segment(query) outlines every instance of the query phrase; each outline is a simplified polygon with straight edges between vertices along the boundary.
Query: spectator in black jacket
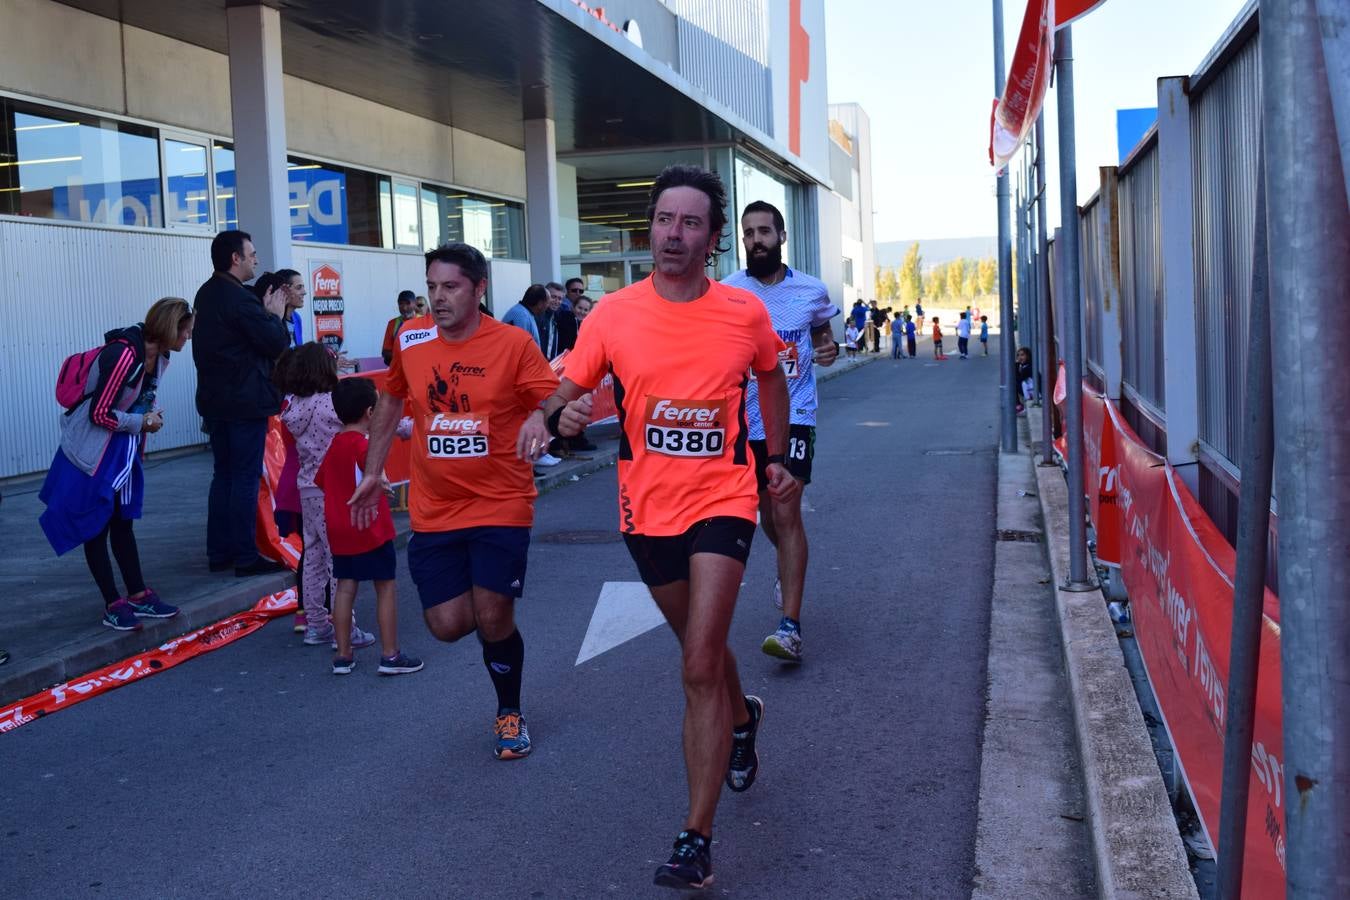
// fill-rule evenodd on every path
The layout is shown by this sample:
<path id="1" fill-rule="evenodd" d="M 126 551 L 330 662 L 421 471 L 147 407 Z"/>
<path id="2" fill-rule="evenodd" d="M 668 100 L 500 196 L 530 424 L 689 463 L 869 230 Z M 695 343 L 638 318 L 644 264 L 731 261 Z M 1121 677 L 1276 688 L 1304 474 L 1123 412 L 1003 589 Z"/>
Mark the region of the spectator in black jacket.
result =
<path id="1" fill-rule="evenodd" d="M 254 277 L 258 259 L 250 235 L 236 229 L 219 233 L 210 246 L 214 273 L 199 289 L 195 298 L 196 330 L 192 350 L 198 381 L 195 403 L 208 431 L 214 459 L 214 470 L 208 498 L 207 549 L 211 572 L 234 568 L 237 577 L 281 571 L 285 568 L 258 555 L 255 530 L 257 498 L 269 417 L 279 411 L 280 395 L 271 378 L 274 363 L 292 338 L 283 320 L 287 297 L 280 287 L 267 291 L 261 300 L 242 283 Z"/>
<path id="2" fill-rule="evenodd" d="M 573 311 L 566 302 L 563 286 L 555 282 L 550 282 L 545 286 L 549 296 L 549 309 L 554 321 L 557 338 L 555 355 L 573 348 L 577 340 L 578 323 Z"/>

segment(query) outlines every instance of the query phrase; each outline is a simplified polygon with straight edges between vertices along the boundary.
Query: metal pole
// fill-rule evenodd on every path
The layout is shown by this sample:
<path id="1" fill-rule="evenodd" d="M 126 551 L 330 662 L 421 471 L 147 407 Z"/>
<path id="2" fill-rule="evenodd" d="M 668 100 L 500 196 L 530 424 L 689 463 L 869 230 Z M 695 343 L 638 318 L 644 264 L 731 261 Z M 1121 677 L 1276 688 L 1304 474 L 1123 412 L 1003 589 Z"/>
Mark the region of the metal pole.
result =
<path id="1" fill-rule="evenodd" d="M 1222 775 L 1218 869 L 1218 900 L 1237 900 L 1241 896 L 1248 814 L 1248 800 L 1266 573 L 1274 439 L 1272 421 L 1266 205 L 1263 165 L 1258 149 L 1257 182 L 1251 300 L 1249 310 L 1246 389 L 1243 413 L 1245 435 L 1240 462 L 1241 471 L 1236 565 Z"/>
<path id="2" fill-rule="evenodd" d="M 1053 439 L 1053 394 L 1050 388 L 1057 361 L 1053 349 L 1048 243 L 1047 210 L 1046 148 L 1044 134 L 1044 111 L 1038 115 L 1034 130 L 1036 174 L 1039 197 L 1037 205 L 1037 251 L 1038 291 L 1040 304 L 1038 313 L 1042 407 L 1042 466 L 1054 466 Z"/>
<path id="3" fill-rule="evenodd" d="M 1062 328 L 1066 378 L 1066 441 L 1068 450 L 1069 528 L 1070 572 L 1063 590 L 1086 591 L 1095 588 L 1088 575 L 1086 539 L 1082 390 L 1082 302 L 1080 292 L 1080 218 L 1076 201 L 1076 159 L 1071 26 L 1062 28 L 1056 35 L 1055 56 L 1060 158 L 1061 246 L 1057 246 L 1057 253 L 1063 260 L 1063 296 L 1060 308 L 1064 317 Z"/>
<path id="4" fill-rule="evenodd" d="M 1317 0 L 1317 11 L 1321 29 L 1323 55 L 1339 139 L 1342 170 L 1345 176 L 1347 191 L 1350 192 L 1350 17 L 1342 0 Z"/>
<path id="5" fill-rule="evenodd" d="M 1334 121 L 1328 71 L 1312 0 L 1276 0 L 1261 6 L 1260 40 L 1270 276 L 1272 335 L 1273 408 L 1278 468 L 1281 628 L 1287 898 L 1350 898 L 1350 700 L 1350 551 L 1350 382 L 1340 358 L 1313 345 L 1319 334 L 1334 337 L 1345 332 L 1345 290 L 1350 281 L 1350 213 Z"/>
<path id="6" fill-rule="evenodd" d="M 1035 181 L 1034 148 L 1029 139 L 1026 144 L 1026 180 L 1028 187 L 1028 198 L 1023 211 L 1024 254 L 1023 272 L 1025 276 L 1022 309 L 1028 323 L 1023 343 L 1030 349 L 1033 375 L 1033 388 L 1032 405 L 1039 405 L 1035 374 L 1038 356 L 1037 339 L 1040 316 L 1038 305 L 1038 282 L 1035 264 L 1035 231 L 1034 208 L 1040 201 L 1038 188 Z"/>
<path id="7" fill-rule="evenodd" d="M 1014 367 L 1014 349 L 1011 251 L 1009 231 L 1009 174 L 1006 167 L 1001 175 L 997 175 L 998 253 L 1000 305 L 1000 358 L 1003 374 L 1002 383 L 1002 451 L 1007 453 L 1017 452 L 1016 387 Z M 1001 97 L 1005 89 L 1006 73 L 1004 54 L 1004 24 L 1002 0 L 993 0 L 993 20 L 995 96 Z"/>

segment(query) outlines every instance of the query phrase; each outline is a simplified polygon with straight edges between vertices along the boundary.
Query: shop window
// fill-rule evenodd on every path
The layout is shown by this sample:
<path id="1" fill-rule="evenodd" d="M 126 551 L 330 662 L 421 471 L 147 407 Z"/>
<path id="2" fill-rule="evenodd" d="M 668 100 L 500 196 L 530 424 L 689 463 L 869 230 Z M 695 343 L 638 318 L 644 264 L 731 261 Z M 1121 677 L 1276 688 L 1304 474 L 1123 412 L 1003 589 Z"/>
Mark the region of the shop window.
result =
<path id="1" fill-rule="evenodd" d="M 0 98 L 0 213 L 91 223 L 151 227 L 162 226 L 162 190 L 158 140 L 154 129 L 94 116 L 54 109 Z"/>
<path id="2" fill-rule="evenodd" d="M 207 229 L 211 226 L 210 175 L 207 146 L 204 141 L 183 140 L 165 137 L 163 141 L 163 157 L 166 189 L 165 198 L 165 220 L 170 225 Z"/>
<path id="3" fill-rule="evenodd" d="M 853 260 L 844 256 L 842 260 L 843 268 L 843 281 L 846 286 L 852 287 L 854 283 Z"/>
<path id="4" fill-rule="evenodd" d="M 422 246 L 429 250 L 446 242 L 464 242 L 476 247 L 488 258 L 525 259 L 524 212 L 522 204 L 472 194 L 464 191 L 423 184 L 421 191 L 422 223 Z"/>

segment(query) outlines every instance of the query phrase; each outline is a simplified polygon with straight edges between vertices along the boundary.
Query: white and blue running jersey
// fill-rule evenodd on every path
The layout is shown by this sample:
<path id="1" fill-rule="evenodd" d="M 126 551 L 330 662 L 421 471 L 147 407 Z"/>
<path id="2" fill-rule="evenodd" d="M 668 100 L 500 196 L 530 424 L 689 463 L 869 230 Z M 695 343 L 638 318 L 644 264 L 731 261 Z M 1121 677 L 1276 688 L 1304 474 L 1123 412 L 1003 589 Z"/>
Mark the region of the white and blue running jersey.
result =
<path id="1" fill-rule="evenodd" d="M 777 284 L 765 285 L 744 270 L 729 275 L 722 283 L 750 291 L 764 302 L 774 328 L 787 347 L 780 355 L 780 361 L 787 377 L 791 424 L 815 426 L 817 398 L 810 330 L 827 324 L 841 311 L 831 301 L 823 281 L 788 267 L 785 278 Z M 765 436 L 759 407 L 757 381 L 750 379 L 745 397 L 750 440 L 762 440 Z"/>

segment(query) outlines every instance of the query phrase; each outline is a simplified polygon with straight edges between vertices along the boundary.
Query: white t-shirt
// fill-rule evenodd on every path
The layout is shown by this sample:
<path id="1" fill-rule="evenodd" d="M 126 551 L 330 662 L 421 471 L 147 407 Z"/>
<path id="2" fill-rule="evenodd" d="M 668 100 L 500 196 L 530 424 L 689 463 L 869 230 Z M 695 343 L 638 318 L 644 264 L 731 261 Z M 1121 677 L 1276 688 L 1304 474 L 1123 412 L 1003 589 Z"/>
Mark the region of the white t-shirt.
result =
<path id="1" fill-rule="evenodd" d="M 969 318 L 958 320 L 957 329 L 958 337 L 965 338 L 969 338 L 971 331 L 971 324 Z"/>

